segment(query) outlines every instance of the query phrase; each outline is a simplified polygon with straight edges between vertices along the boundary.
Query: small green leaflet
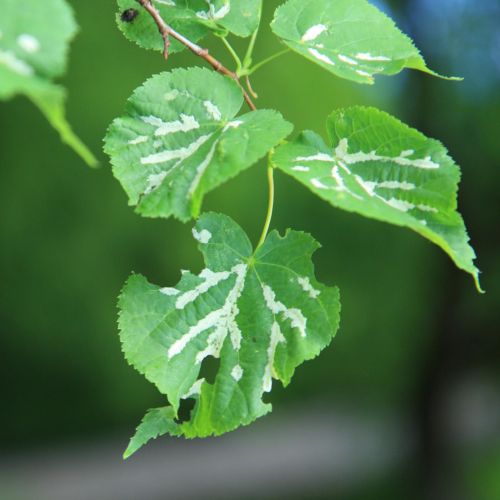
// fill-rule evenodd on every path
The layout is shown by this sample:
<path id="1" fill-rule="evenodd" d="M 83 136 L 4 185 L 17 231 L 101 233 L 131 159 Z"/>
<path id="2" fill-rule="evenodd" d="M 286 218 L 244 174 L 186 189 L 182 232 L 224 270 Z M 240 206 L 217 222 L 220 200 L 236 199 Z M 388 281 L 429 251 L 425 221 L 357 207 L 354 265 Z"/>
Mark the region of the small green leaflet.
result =
<path id="1" fill-rule="evenodd" d="M 419 70 L 436 76 L 440 76 L 428 68 L 423 58 L 409 37 L 402 33 L 390 18 L 365 0 L 290 0 L 276 10 L 272 28 L 275 34 L 283 40 L 290 48 L 338 76 L 360 83 L 373 84 L 375 74 L 395 75 L 406 67 Z"/>
<path id="2" fill-rule="evenodd" d="M 171 406 L 152 410 L 147 414 L 125 454 L 129 456 L 150 439 L 166 433 L 191 438 L 222 434 L 248 424 L 271 410 L 271 405 L 263 402 L 263 395 L 271 391 L 273 379 L 280 380 L 285 386 L 289 384 L 296 368 L 305 361 L 314 358 L 330 343 L 338 328 L 340 307 L 338 289 L 316 282 L 311 256 L 319 245 L 310 235 L 289 230 L 283 238 L 275 231 L 269 234 L 263 245 L 254 252 L 246 234 L 231 218 L 210 212 L 201 216 L 193 230 L 193 234 L 204 256 L 206 268 L 197 276 L 185 271 L 176 287 L 161 288 L 151 284 L 141 275 L 131 275 L 119 299 L 121 343 L 127 360 L 166 396 Z M 220 359 L 220 367 L 213 383 L 209 383 L 199 375 L 202 364 L 210 356 Z M 195 405 L 188 420 L 181 423 L 176 420 L 181 399 L 195 398 Z"/>
<path id="3" fill-rule="evenodd" d="M 0 99 L 8 99 L 17 94 L 25 94 L 40 109 L 55 129 L 59 132 L 61 139 L 71 147 L 91 166 L 97 166 L 97 161 L 92 154 L 74 134 L 65 117 L 64 104 L 66 95 L 64 88 L 51 82 L 65 72 L 68 46 L 77 29 L 71 9 L 64 0 L 26 0 L 21 4 L 16 0 L 3 0 L 1 7 L 0 24 Z"/>
<path id="4" fill-rule="evenodd" d="M 204 194 L 251 166 L 265 155 L 291 132 L 292 128 L 276 111 L 260 110 L 236 117 L 243 103 L 242 92 L 233 80 L 207 69 L 192 68 L 176 70 L 156 75 L 135 91 L 128 103 L 126 116 L 116 119 L 110 127 L 105 142 L 105 151 L 110 155 L 115 175 L 122 184 L 130 199 L 130 204 L 137 205 L 137 210 L 140 214 L 151 217 L 168 217 L 172 214 L 183 221 L 198 215 Z"/>
<path id="5" fill-rule="evenodd" d="M 249 37 L 257 28 L 260 21 L 262 5 L 262 0 L 152 0 L 153 5 L 157 8 L 165 22 L 192 42 L 196 42 L 212 31 L 223 36 L 229 32 L 242 37 Z M 163 41 L 158 32 L 158 28 L 149 14 L 143 10 L 136 0 L 118 0 L 119 11 L 117 15 L 117 21 L 120 29 L 128 39 L 147 49 L 163 50 Z M 127 22 L 121 19 L 121 13 L 130 8 L 138 10 L 138 15 L 132 22 Z M 184 49 L 184 46 L 172 39 L 171 52 L 176 52 Z"/>
<path id="6" fill-rule="evenodd" d="M 321 137 L 312 132 L 306 132 L 297 140 L 277 149 L 272 159 L 274 165 L 295 178 L 334 206 L 369 217 L 401 226 L 409 227 L 438 245 L 448 253 L 458 267 L 473 275 L 479 290 L 478 271 L 474 264 L 475 254 L 469 244 L 469 240 L 462 217 L 457 211 L 457 193 L 460 176 L 459 169 L 440 142 L 428 138 L 388 114 L 373 108 L 355 107 L 336 111 L 329 117 L 327 125 L 331 147 L 326 145 Z"/>

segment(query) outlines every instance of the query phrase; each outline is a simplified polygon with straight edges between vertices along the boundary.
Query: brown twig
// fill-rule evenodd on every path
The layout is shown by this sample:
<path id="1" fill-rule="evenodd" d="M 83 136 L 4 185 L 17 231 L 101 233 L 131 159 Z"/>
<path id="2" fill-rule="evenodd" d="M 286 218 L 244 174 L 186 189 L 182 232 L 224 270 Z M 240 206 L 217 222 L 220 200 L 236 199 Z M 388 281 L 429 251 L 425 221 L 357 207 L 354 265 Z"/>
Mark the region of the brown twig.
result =
<path id="1" fill-rule="evenodd" d="M 218 72 L 233 79 L 237 83 L 241 90 L 245 100 L 251 110 L 255 111 L 256 107 L 250 96 L 241 83 L 237 74 L 227 68 L 218 60 L 209 54 L 208 49 L 201 47 L 188 39 L 168 25 L 163 19 L 160 13 L 150 0 L 136 0 L 151 16 L 155 22 L 164 41 L 164 55 L 166 60 L 168 56 L 171 37 L 180 42 L 196 55 L 202 58 Z"/>

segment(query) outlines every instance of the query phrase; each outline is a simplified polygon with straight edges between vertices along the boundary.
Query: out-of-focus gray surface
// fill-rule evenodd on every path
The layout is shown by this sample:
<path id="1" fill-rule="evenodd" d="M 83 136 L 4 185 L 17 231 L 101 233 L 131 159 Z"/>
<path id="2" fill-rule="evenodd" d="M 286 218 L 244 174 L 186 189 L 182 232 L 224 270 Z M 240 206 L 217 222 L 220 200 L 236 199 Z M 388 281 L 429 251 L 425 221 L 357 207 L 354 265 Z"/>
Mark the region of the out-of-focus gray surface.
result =
<path id="1" fill-rule="evenodd" d="M 277 414 L 249 427 L 217 439 L 188 441 L 165 438 L 155 442 L 124 463 L 119 455 L 125 444 L 126 439 L 40 452 L 28 456 L 4 457 L 0 465 L 0 482 L 5 500 L 105 500 L 231 498 L 266 498 L 274 495 L 285 496 L 321 490 L 326 487 L 344 488 L 356 481 L 370 479 L 393 467 L 407 456 L 409 443 L 402 426 L 396 421 L 385 418 L 375 421 L 316 407 L 308 411 L 296 412 L 292 418 L 283 419 Z"/>
<path id="2" fill-rule="evenodd" d="M 363 416 L 315 404 L 282 414 L 278 412 L 248 427 L 218 438 L 190 441 L 181 439 L 163 438 L 150 444 L 126 462 L 122 461 L 120 454 L 126 444 L 126 438 L 94 443 L 82 443 L 69 447 L 9 456 L 0 456 L 0 500 L 147 500 L 216 498 L 221 499 L 248 498 L 307 498 L 330 491 L 340 492 L 355 488 L 357 484 L 377 479 L 408 463 L 414 450 L 415 439 L 404 419 L 386 415 Z M 500 439 L 500 395 L 477 374 L 472 374 L 457 385 L 444 403 L 445 413 L 442 417 L 449 423 L 447 439 L 458 447 L 473 447 Z"/>

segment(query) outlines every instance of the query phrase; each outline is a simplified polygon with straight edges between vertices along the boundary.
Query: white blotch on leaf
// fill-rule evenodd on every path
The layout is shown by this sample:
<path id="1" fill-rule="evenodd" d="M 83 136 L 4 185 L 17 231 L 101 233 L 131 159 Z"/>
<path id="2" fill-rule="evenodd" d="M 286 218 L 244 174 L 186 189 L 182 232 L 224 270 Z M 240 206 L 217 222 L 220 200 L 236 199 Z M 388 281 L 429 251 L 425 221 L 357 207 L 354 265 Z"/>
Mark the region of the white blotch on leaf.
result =
<path id="1" fill-rule="evenodd" d="M 205 381 L 205 378 L 201 378 L 196 381 L 191 387 L 182 397 L 182 399 L 185 399 L 201 394 L 201 392 L 202 386 Z"/>
<path id="2" fill-rule="evenodd" d="M 204 229 L 200 230 L 202 231 L 197 231 L 195 227 L 192 230 L 193 237 L 198 241 L 203 244 L 207 244 L 210 240 L 212 237 L 212 235 L 208 230 Z"/>
<path id="3" fill-rule="evenodd" d="M 32 54 L 37 53 L 40 49 L 40 43 L 38 39 L 32 35 L 28 34 L 22 34 L 18 36 L 17 41 L 18 45 L 26 52 Z"/>
<path id="4" fill-rule="evenodd" d="M 238 382 L 242 378 L 243 374 L 243 370 L 241 366 L 239 365 L 235 365 L 237 366 L 234 366 L 231 372 L 231 375 L 234 380 Z"/>

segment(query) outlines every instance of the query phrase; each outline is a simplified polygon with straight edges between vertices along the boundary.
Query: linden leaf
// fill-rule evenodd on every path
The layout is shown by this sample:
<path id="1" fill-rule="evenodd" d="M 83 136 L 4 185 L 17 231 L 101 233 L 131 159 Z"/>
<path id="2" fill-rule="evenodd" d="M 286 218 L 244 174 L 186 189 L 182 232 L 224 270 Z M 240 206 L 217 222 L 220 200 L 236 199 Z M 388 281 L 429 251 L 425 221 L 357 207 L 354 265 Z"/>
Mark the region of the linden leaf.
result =
<path id="1" fill-rule="evenodd" d="M 152 2 L 166 23 L 192 42 L 196 42 L 211 32 L 223 35 L 229 32 L 242 37 L 249 37 L 257 28 L 260 21 L 262 6 L 262 0 L 153 0 Z M 149 14 L 143 10 L 136 0 L 118 0 L 119 11 L 117 15 L 117 22 L 120 29 L 128 39 L 147 49 L 163 50 L 163 39 L 159 36 L 157 26 Z M 170 52 L 174 53 L 184 49 L 186 47 L 173 39 Z M 131 8 L 137 13 L 132 18 L 122 15 Z"/>
<path id="2" fill-rule="evenodd" d="M 243 103 L 242 92 L 233 80 L 207 69 L 189 68 L 156 75 L 135 91 L 128 103 L 126 116 L 116 119 L 110 127 L 105 142 L 105 151 L 110 155 L 114 173 L 128 194 L 131 205 L 136 205 L 138 213 L 151 217 L 168 217 L 172 214 L 183 221 L 198 215 L 204 194 L 208 192 L 252 165 L 265 155 L 291 132 L 292 127 L 276 111 L 260 110 L 236 117 Z"/>
<path id="3" fill-rule="evenodd" d="M 290 0 L 277 9 L 272 25 L 273 32 L 293 50 L 338 76 L 360 83 L 372 84 L 376 74 L 395 75 L 405 68 L 417 69 L 436 76 L 440 76 L 428 68 L 423 58 L 411 39 L 400 31 L 389 17 L 365 0 Z"/>
<path id="4" fill-rule="evenodd" d="M 331 146 L 326 145 L 322 138 L 312 132 L 306 132 L 297 140 L 277 149 L 272 159 L 274 165 L 299 181 L 320 197 L 339 208 L 393 224 L 408 227 L 435 243 L 448 253 L 457 266 L 473 276 L 479 291 L 478 270 L 474 265 L 475 253 L 471 247 L 462 217 L 457 211 L 457 194 L 461 171 L 448 155 L 445 147 L 438 141 L 430 139 L 391 116 L 374 108 L 354 107 L 336 111 L 328 119 L 328 129 Z"/>
<path id="5" fill-rule="evenodd" d="M 64 104 L 66 95 L 64 88 L 53 83 L 54 79 L 62 75 L 65 71 L 68 47 L 70 41 L 76 33 L 77 27 L 71 10 L 64 0 L 26 0 L 21 4 L 16 0 L 4 0 L 1 5 L 0 28 L 0 99 L 8 99 L 17 94 L 23 94 L 33 101 L 59 133 L 63 141 L 71 147 L 91 166 L 97 166 L 97 161 L 92 154 L 73 132 L 65 117 Z"/>
<path id="6" fill-rule="evenodd" d="M 120 315 L 119 322 L 123 350 L 128 361 L 166 396 L 171 406 L 153 411 L 140 426 L 127 452 L 127 457 L 149 439 L 164 433 L 192 438 L 219 435 L 250 423 L 271 410 L 271 405 L 263 402 L 263 395 L 272 389 L 273 379 L 289 384 L 296 368 L 307 360 L 313 359 L 330 343 L 338 328 L 340 307 L 338 289 L 319 284 L 315 279 L 311 255 L 320 246 L 310 235 L 289 230 L 283 238 L 276 232 L 270 233 L 263 245 L 253 253 L 251 244 L 243 230 L 227 216 L 206 213 L 198 221 L 193 231 L 205 260 L 206 268 L 197 276 L 185 271 L 177 286 L 162 288 L 151 284 L 141 275 L 133 275 L 126 284 L 119 300 Z M 200 377 L 201 365 L 209 357 L 220 358 L 220 365 L 213 384 Z M 187 421 L 178 422 L 177 414 L 181 400 L 195 398 L 195 405 Z"/>

